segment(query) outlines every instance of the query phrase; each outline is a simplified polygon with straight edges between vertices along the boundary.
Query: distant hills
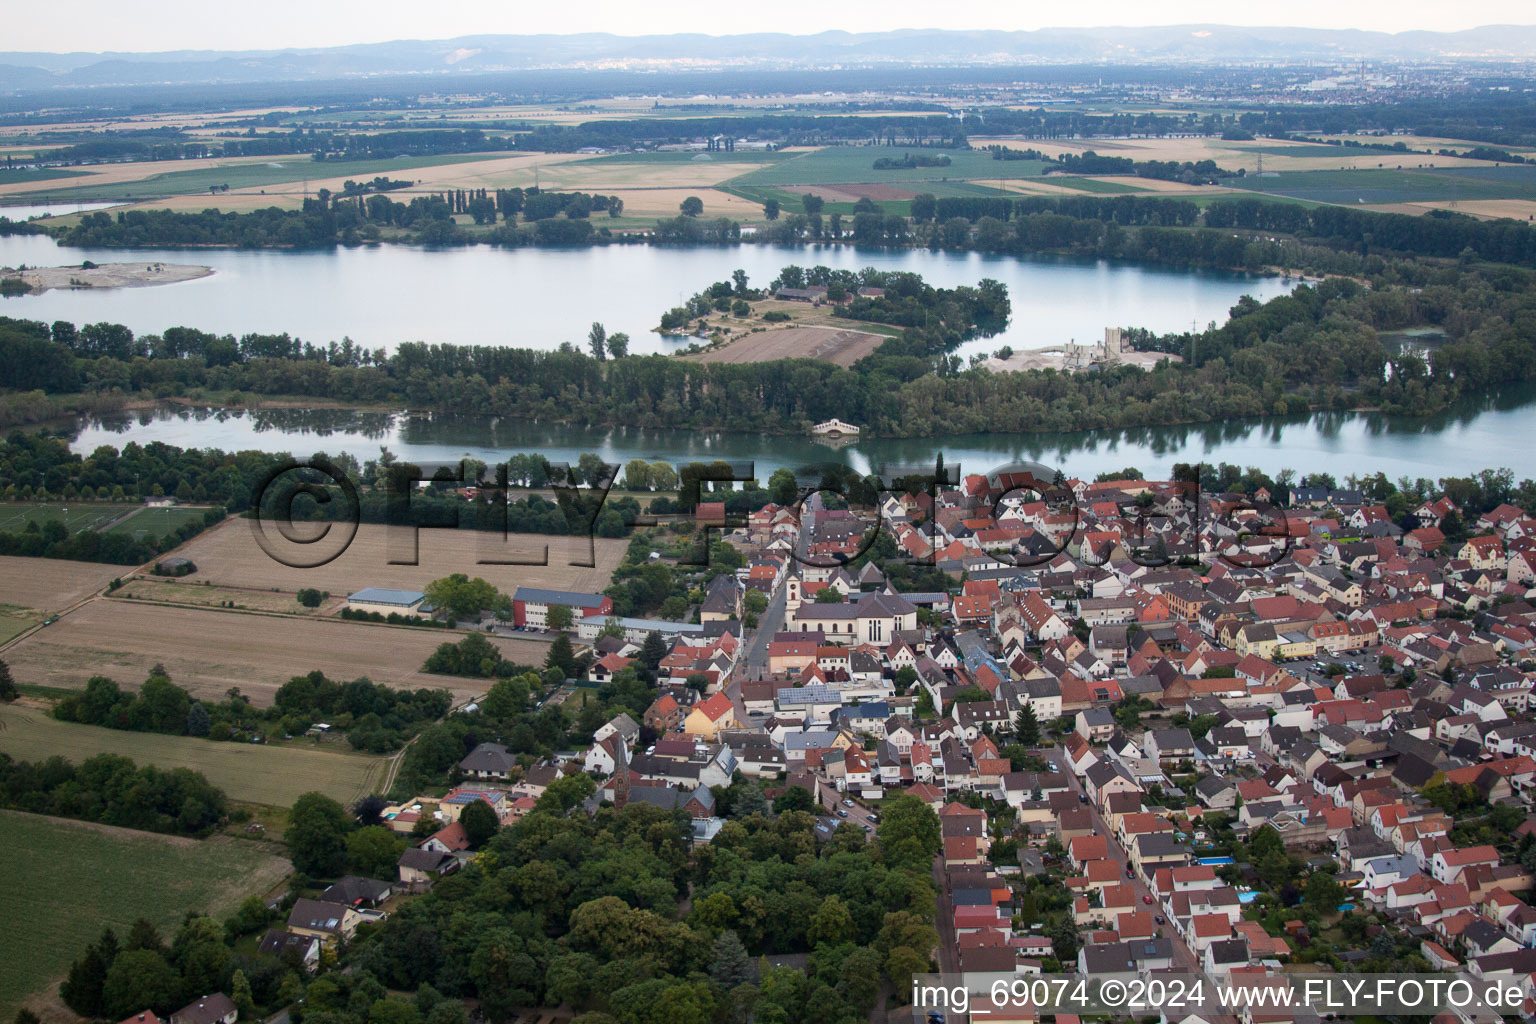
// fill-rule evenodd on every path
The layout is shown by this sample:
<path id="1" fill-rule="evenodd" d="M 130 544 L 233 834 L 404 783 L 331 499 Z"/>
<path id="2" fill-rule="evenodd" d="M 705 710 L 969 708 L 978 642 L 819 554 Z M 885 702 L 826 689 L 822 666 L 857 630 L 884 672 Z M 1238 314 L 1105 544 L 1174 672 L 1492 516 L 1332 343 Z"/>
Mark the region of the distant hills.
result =
<path id="1" fill-rule="evenodd" d="M 1324 61 L 1524 60 L 1536 58 L 1536 26 L 1488 26 L 1452 33 L 1417 31 L 1394 34 L 1364 31 L 1184 25 L 1147 28 L 1045 29 L 1019 32 L 922 30 L 802 35 L 771 33 L 718 36 L 683 34 L 626 37 L 606 34 L 465 36 L 446 40 L 411 40 L 321 48 L 260 51 L 173 51 L 154 53 L 48 53 L 0 52 L 0 91 L 25 91 L 63 87 L 281 82 L 409 75 L 456 75 L 518 71 L 590 69 L 670 72 L 725 69 L 874 68 L 885 66 L 957 66 L 1025 64 L 1303 62 Z"/>

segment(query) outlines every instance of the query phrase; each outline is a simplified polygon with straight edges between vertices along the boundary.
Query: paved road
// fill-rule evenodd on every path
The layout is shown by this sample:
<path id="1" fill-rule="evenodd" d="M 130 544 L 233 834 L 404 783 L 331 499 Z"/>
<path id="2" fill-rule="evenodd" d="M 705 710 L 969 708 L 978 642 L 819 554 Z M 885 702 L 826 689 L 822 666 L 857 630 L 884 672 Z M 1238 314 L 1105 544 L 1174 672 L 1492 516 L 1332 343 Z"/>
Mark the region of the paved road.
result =
<path id="1" fill-rule="evenodd" d="M 1170 940 L 1173 953 L 1173 970 L 1197 974 L 1206 979 L 1207 991 L 1211 991 L 1212 981 L 1204 972 L 1200 962 L 1172 925 L 1160 926 L 1164 936 Z M 1095 805 L 1091 801 L 1087 804 L 1096 833 L 1106 837 L 1109 855 L 1124 865 L 1128 865 L 1132 862 Z M 1163 910 L 1156 897 L 1139 873 L 1131 880 L 1139 905 L 1137 909 L 1162 914 Z M 1237 1018 L 1229 1014 L 1222 1014 L 1210 1009 L 1200 1015 L 1213 1024 L 1237 1024 Z M 1074 793 L 1086 795 L 1080 779 L 1068 768 L 1064 773 Z M 1064 766 L 1068 764 L 1065 748 L 1059 745 L 1056 749 L 1057 760 Z M 1153 902 L 1149 907 L 1145 897 L 1152 897 Z"/>

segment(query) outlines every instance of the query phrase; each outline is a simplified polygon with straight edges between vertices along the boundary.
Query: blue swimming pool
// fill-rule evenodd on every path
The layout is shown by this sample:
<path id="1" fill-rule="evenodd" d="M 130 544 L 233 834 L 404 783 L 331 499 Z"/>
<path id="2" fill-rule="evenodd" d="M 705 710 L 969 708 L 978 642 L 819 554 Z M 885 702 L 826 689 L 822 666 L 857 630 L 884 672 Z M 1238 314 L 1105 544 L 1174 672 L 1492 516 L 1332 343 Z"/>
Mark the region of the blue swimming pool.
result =
<path id="1" fill-rule="evenodd" d="M 1230 865 L 1235 863 L 1235 859 L 1230 856 L 1225 856 L 1221 857 L 1216 857 L 1198 858 L 1197 863 L 1201 865 L 1212 866 Z"/>

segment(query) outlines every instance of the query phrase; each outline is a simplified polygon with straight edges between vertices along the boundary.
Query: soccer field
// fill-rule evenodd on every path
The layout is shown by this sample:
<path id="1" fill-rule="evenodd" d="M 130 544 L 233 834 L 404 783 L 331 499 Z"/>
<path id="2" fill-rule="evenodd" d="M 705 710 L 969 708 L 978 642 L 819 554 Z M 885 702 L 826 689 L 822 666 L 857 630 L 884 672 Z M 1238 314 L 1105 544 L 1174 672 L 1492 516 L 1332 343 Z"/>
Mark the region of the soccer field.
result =
<path id="1" fill-rule="evenodd" d="M 23 532 L 29 522 L 36 522 L 40 529 L 46 522 L 62 520 L 71 534 L 83 531 L 99 529 L 115 519 L 133 511 L 131 506 L 82 502 L 77 504 L 52 502 L 43 504 L 33 503 L 0 503 L 0 532 Z"/>
<path id="2" fill-rule="evenodd" d="M 202 523 L 206 509 L 202 507 L 159 507 L 141 509 L 112 525 L 104 532 L 116 534 L 128 534 L 138 540 L 150 536 L 164 536 L 188 522 Z"/>

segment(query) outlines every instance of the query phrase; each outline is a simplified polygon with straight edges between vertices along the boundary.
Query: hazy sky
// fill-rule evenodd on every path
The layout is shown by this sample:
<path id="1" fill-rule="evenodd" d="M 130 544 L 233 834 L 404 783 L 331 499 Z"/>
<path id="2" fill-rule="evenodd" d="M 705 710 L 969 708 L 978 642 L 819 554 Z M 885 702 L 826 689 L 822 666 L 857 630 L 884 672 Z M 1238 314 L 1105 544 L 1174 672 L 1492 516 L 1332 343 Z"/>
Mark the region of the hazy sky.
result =
<path id="1" fill-rule="evenodd" d="M 18 7 L 9 16 L 0 49 L 38 51 L 153 51 L 179 49 L 259 49 L 332 45 L 400 39 L 431 39 L 478 33 L 560 33 L 601 31 L 624 35 L 688 31 L 718 34 L 770 31 L 813 32 L 830 29 L 858 31 L 904 28 L 1038 29 L 1043 27 L 1204 23 L 1365 29 L 1394 32 L 1417 29 L 1451 31 L 1491 24 L 1529 24 L 1535 21 L 1530 0 L 1464 0 L 1455 4 L 1422 0 L 1306 0 L 1264 5 L 1192 0 L 1157 5 L 1119 0 L 1065 6 L 1036 0 L 952 0 L 936 6 L 931 0 L 889 0 L 828 3 L 823 0 L 778 0 L 770 4 L 736 4 L 698 0 L 589 0 L 568 4 L 502 0 L 369 0 L 364 4 L 327 0 L 266 0 L 258 4 L 210 3 L 206 0 L 158 0 L 146 5 L 117 0 L 52 0 Z"/>

